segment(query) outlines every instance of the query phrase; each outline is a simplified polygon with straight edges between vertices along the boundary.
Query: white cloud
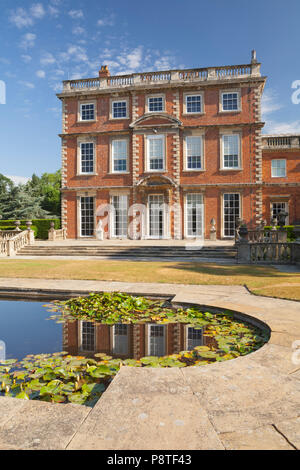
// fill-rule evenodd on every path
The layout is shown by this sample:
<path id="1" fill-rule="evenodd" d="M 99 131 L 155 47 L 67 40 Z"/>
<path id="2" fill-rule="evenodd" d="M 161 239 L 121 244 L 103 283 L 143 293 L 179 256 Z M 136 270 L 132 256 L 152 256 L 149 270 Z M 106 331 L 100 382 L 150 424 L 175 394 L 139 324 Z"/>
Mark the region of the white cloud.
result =
<path id="1" fill-rule="evenodd" d="M 5 175 L 5 176 L 13 181 L 16 185 L 20 184 L 24 184 L 28 182 L 31 178 L 22 176 L 15 176 Z"/>
<path id="2" fill-rule="evenodd" d="M 50 15 L 54 17 L 58 17 L 59 16 L 59 12 L 58 8 L 54 7 L 50 5 L 49 4 L 48 8 Z"/>
<path id="3" fill-rule="evenodd" d="M 45 16 L 45 11 L 43 5 L 40 3 L 35 3 L 37 4 L 33 4 L 30 9 L 31 15 L 35 18 L 39 19 Z"/>
<path id="4" fill-rule="evenodd" d="M 154 65 L 157 70 L 170 70 L 172 67 L 171 62 L 172 64 L 172 58 L 168 56 L 162 56 L 154 62 Z"/>
<path id="5" fill-rule="evenodd" d="M 43 65 L 48 65 L 53 64 L 57 61 L 56 60 L 52 53 L 47 52 L 45 53 L 44 53 L 40 60 L 40 63 Z"/>
<path id="6" fill-rule="evenodd" d="M 85 33 L 85 29 L 83 27 L 79 26 L 75 26 L 74 28 L 73 26 L 72 33 L 76 35 L 80 35 Z"/>
<path id="7" fill-rule="evenodd" d="M 16 10 L 11 12 L 9 19 L 13 24 L 19 28 L 21 28 L 34 25 L 33 24 L 33 20 L 31 16 L 27 13 L 25 9 L 21 8 L 17 8 Z"/>
<path id="8" fill-rule="evenodd" d="M 102 18 L 97 21 L 97 26 L 104 27 L 109 26 L 113 26 L 114 24 L 114 16 L 115 15 L 111 14 L 107 16 Z"/>
<path id="9" fill-rule="evenodd" d="M 35 86 L 32 82 L 24 81 L 20 81 L 17 83 L 19 83 L 26 87 L 31 89 L 35 88 Z"/>
<path id="10" fill-rule="evenodd" d="M 78 19 L 83 17 L 84 16 L 82 10 L 70 10 L 68 13 L 71 18 L 74 19 Z"/>
<path id="11" fill-rule="evenodd" d="M 270 89 L 269 89 L 264 92 L 261 102 L 261 107 L 262 115 L 266 115 L 278 110 L 282 108 L 283 107 L 281 103 L 279 101 L 278 95 L 274 90 Z"/>
<path id="12" fill-rule="evenodd" d="M 21 43 L 20 42 L 20 47 L 24 49 L 26 49 L 34 47 L 35 42 L 36 38 L 36 34 L 32 33 L 25 33 L 27 34 L 23 35 Z"/>
<path id="13" fill-rule="evenodd" d="M 24 27 L 28 27 L 33 25 L 35 21 L 44 17 L 45 15 L 45 11 L 43 5 L 40 3 L 36 3 L 31 6 L 29 10 L 23 9 L 25 8 L 20 7 L 15 10 L 11 11 L 9 19 L 16 27 L 20 29 Z"/>
<path id="14" fill-rule="evenodd" d="M 66 52 L 64 52 L 60 53 L 60 59 L 63 61 L 68 61 L 72 60 L 76 62 L 86 62 L 88 61 L 88 57 L 86 51 L 83 47 L 76 45 L 72 46 L 69 46 Z"/>
<path id="15" fill-rule="evenodd" d="M 296 121 L 288 122 L 284 122 L 268 121 L 266 125 L 263 130 L 264 134 L 300 134 L 300 120 L 294 120 Z"/>
<path id="16" fill-rule="evenodd" d="M 30 55 L 26 54 L 22 54 L 21 57 L 24 62 L 27 63 L 31 62 L 32 58 Z"/>
<path id="17" fill-rule="evenodd" d="M 37 77 L 41 78 L 45 78 L 46 74 L 45 71 L 41 70 L 38 70 L 36 73 Z"/>

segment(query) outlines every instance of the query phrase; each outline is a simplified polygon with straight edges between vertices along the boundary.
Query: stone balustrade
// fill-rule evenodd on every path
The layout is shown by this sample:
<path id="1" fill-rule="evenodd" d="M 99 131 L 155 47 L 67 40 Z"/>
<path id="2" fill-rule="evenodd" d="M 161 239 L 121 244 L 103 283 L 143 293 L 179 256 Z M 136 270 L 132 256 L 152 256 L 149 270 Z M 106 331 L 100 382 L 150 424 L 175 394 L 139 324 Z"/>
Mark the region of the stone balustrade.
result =
<path id="1" fill-rule="evenodd" d="M 300 148 L 300 136 L 294 136 L 296 135 L 291 136 L 287 135 L 278 136 L 266 135 L 262 135 L 262 148 L 265 149 L 271 149 L 273 150 Z"/>
<path id="2" fill-rule="evenodd" d="M 48 240 L 50 241 L 61 240 L 65 240 L 66 238 L 66 231 L 64 228 L 60 229 L 55 229 L 54 226 L 53 222 L 51 223 L 51 227 L 48 231 Z"/>
<path id="3" fill-rule="evenodd" d="M 256 77 L 260 77 L 260 63 L 255 62 L 247 65 L 237 65 L 218 67 L 212 67 L 180 70 L 157 71 L 142 73 L 136 73 L 124 75 L 90 78 L 63 81 L 63 93 L 75 93 L 77 92 L 104 89 L 111 89 L 138 86 L 151 85 L 176 82 L 185 83 L 215 80 L 224 80 L 245 78 Z"/>
<path id="4" fill-rule="evenodd" d="M 0 236 L 0 256 L 12 256 L 16 255 L 18 251 L 22 248 L 27 245 L 32 245 L 34 242 L 34 233 L 30 228 L 23 231 L 16 230 L 12 231 L 1 231 Z"/>
<path id="5" fill-rule="evenodd" d="M 300 263 L 300 242 L 270 242 L 266 243 L 255 242 L 251 243 L 245 242 L 236 243 L 237 251 L 237 262 L 240 264 L 293 264 Z"/>

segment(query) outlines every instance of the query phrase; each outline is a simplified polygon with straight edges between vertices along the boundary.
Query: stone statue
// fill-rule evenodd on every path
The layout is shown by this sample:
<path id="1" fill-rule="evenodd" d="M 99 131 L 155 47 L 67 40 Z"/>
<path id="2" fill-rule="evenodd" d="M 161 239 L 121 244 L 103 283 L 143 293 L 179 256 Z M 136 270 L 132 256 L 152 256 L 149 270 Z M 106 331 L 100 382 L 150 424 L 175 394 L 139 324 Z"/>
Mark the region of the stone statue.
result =
<path id="1" fill-rule="evenodd" d="M 104 231 L 102 225 L 102 221 L 100 218 L 97 226 L 96 229 L 96 239 L 99 240 L 103 240 L 104 238 Z"/>

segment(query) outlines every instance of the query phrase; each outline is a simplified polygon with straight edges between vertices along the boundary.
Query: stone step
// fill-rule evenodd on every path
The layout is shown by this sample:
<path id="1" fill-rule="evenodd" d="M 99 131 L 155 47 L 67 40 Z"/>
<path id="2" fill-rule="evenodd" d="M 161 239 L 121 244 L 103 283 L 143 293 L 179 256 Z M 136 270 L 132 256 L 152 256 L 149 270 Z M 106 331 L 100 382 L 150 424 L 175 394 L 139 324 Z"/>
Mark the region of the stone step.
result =
<path id="1" fill-rule="evenodd" d="M 48 246 L 30 245 L 22 248 L 17 255 L 26 256 L 94 256 L 116 258 L 187 258 L 191 257 L 212 258 L 236 258 L 236 251 L 234 247 L 228 246 L 215 247 L 213 246 L 195 250 L 184 246 L 108 246 L 90 245 L 86 246 L 82 245 L 72 245 L 66 246 L 60 245 Z"/>

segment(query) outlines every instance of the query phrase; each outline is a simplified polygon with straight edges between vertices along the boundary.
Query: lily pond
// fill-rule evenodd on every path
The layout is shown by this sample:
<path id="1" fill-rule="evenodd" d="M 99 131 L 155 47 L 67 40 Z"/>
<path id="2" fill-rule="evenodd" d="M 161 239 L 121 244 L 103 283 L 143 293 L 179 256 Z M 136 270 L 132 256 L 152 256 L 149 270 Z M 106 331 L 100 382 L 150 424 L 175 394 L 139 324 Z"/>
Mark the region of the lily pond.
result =
<path id="1" fill-rule="evenodd" d="M 62 403 L 73 403 L 94 406 L 113 378 L 122 366 L 144 367 L 197 367 L 211 363 L 229 360 L 249 353 L 261 347 L 269 338 L 269 332 L 235 318 L 233 312 L 225 310 L 220 313 L 201 310 L 195 307 L 175 307 L 168 301 L 137 297 L 117 292 L 95 294 L 62 301 L 53 301 L 45 306 L 42 302 L 11 301 L 0 300 L 0 395 L 20 398 Z"/>

